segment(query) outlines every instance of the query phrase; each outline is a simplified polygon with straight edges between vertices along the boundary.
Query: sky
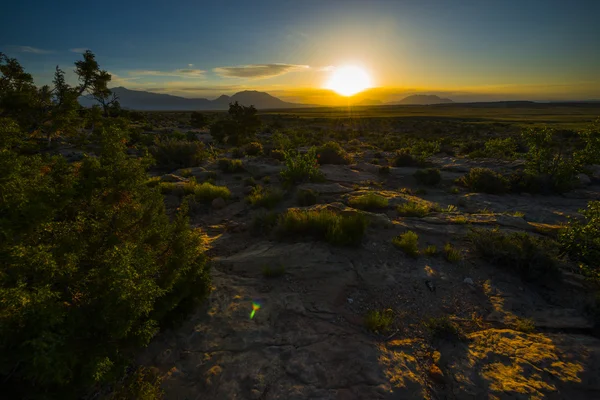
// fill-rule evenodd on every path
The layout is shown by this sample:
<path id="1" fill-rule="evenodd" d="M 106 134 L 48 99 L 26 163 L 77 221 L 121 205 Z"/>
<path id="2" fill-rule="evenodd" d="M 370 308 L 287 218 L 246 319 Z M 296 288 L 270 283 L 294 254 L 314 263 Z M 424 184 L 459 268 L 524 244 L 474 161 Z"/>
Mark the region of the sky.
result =
<path id="1" fill-rule="evenodd" d="M 215 97 L 244 90 L 264 90 L 285 100 L 321 104 L 334 104 L 339 98 L 323 88 L 336 68 L 349 65 L 358 66 L 368 73 L 375 88 L 361 94 L 382 101 L 393 101 L 413 93 L 437 94 L 459 101 L 502 100 L 575 100 L 600 99 L 600 0 L 506 0 L 502 1 L 470 0 L 415 0 L 355 1 L 351 0 L 207 1 L 47 1 L 18 0 L 6 3 L 0 16 L 0 51 L 18 59 L 39 84 L 50 83 L 56 65 L 70 72 L 83 49 L 93 50 L 101 67 L 113 75 L 112 85 L 189 97 Z"/>

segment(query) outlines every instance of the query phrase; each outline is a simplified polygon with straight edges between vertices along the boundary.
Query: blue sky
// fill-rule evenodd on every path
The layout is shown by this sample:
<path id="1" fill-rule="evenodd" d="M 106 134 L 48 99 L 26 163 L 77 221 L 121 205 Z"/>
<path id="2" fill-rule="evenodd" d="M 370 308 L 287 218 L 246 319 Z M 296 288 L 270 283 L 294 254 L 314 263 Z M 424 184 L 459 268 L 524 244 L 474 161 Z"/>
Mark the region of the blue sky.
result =
<path id="1" fill-rule="evenodd" d="M 230 94 L 243 89 L 265 90 L 288 99 L 309 98 L 320 89 L 335 66 L 357 65 L 367 70 L 382 93 L 436 92 L 483 99 L 517 98 L 548 99 L 600 98 L 600 0 L 561 1 L 553 0 L 487 1 L 483 0 L 359 1 L 214 1 L 57 2 L 20 0 L 5 4 L 0 19 L 0 50 L 19 59 L 41 84 L 49 82 L 56 64 L 70 71 L 78 49 L 89 48 L 96 54 L 101 66 L 113 74 L 115 85 L 187 96 L 215 97 L 222 93 Z"/>

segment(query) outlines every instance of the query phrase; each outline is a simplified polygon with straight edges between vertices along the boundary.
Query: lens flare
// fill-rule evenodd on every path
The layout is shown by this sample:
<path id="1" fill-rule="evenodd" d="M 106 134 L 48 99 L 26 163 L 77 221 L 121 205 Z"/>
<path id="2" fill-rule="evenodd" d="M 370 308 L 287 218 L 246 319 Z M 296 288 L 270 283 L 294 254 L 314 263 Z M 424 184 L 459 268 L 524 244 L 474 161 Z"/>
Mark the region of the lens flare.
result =
<path id="1" fill-rule="evenodd" d="M 250 314 L 250 319 L 253 319 L 254 316 L 257 310 L 258 310 L 262 307 L 261 306 L 258 302 L 253 302 L 252 305 L 252 310 Z"/>

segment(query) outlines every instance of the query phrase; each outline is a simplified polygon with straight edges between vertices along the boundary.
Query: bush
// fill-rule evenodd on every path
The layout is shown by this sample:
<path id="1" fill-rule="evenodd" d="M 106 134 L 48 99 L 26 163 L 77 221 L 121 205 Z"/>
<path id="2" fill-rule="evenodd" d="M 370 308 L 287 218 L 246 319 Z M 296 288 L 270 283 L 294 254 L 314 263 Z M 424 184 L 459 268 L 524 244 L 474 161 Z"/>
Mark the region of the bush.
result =
<path id="1" fill-rule="evenodd" d="M 361 242 L 367 225 L 367 221 L 364 215 L 359 213 L 349 215 L 339 214 L 333 211 L 327 210 L 304 210 L 290 209 L 279 218 L 278 231 L 282 234 L 290 234 L 304 236 L 312 236 L 318 239 L 323 240 L 335 245 L 357 245 Z"/>
<path id="2" fill-rule="evenodd" d="M 243 158 L 244 157 L 246 153 L 245 153 L 244 149 L 237 147 L 236 147 L 231 150 L 232 158 L 237 159 Z"/>
<path id="3" fill-rule="evenodd" d="M 485 148 L 483 152 L 486 157 L 501 159 L 513 159 L 517 150 L 517 144 L 514 139 L 509 137 L 510 138 L 497 138 L 488 140 L 485 144 Z"/>
<path id="4" fill-rule="evenodd" d="M 255 135 L 261 124 L 260 120 L 257 115 L 257 109 L 253 106 L 248 107 L 239 105 L 237 101 L 234 103 L 230 103 L 228 113 L 226 117 L 213 123 L 210 128 L 211 135 L 217 142 L 237 146 L 249 142 Z"/>
<path id="5" fill-rule="evenodd" d="M 582 264 L 584 274 L 596 280 L 600 280 L 600 201 L 591 201 L 585 210 L 580 210 L 584 218 L 581 220 L 571 219 L 566 227 L 560 231 L 558 238 L 561 248 L 562 253 L 567 255 L 573 260 Z"/>
<path id="6" fill-rule="evenodd" d="M 292 185 L 307 181 L 316 182 L 324 181 L 324 177 L 319 169 L 315 154 L 315 150 L 312 149 L 305 154 L 286 152 L 285 155 L 285 167 L 280 174 L 283 182 L 287 185 Z"/>
<path id="7" fill-rule="evenodd" d="M 408 202 L 401 204 L 397 206 L 397 211 L 400 216 L 409 217 L 417 217 L 421 218 L 424 217 L 432 211 L 431 206 L 425 203 L 421 203 L 409 201 Z"/>
<path id="8" fill-rule="evenodd" d="M 188 190 L 190 190 L 196 200 L 202 203 L 211 203 L 213 199 L 219 198 L 223 198 L 225 201 L 231 197 L 231 192 L 227 187 L 223 186 L 216 186 L 208 182 L 203 182 L 205 183 L 199 184 L 195 183 L 190 185 Z"/>
<path id="9" fill-rule="evenodd" d="M 438 184 L 441 180 L 441 175 L 439 169 L 431 168 L 426 169 L 418 170 L 413 175 L 417 182 L 421 184 L 428 185 L 432 186 Z"/>
<path id="10" fill-rule="evenodd" d="M 264 212 L 256 215 L 253 220 L 251 227 L 253 232 L 265 234 L 270 232 L 274 229 L 277 224 L 279 218 L 279 214 L 274 212 Z"/>
<path id="11" fill-rule="evenodd" d="M 460 252 L 460 251 L 453 247 L 451 243 L 446 243 L 443 249 L 444 256 L 445 260 L 451 263 L 455 263 L 460 261 L 462 260 L 462 256 Z"/>
<path id="12" fill-rule="evenodd" d="M 369 311 L 366 316 L 364 320 L 364 324 L 366 328 L 370 331 L 377 333 L 384 333 L 389 330 L 394 320 L 394 315 L 392 309 L 387 309 L 380 311 Z"/>
<path id="13" fill-rule="evenodd" d="M 222 158 L 217 161 L 219 169 L 224 172 L 227 173 L 232 173 L 241 172 L 245 169 L 243 169 L 243 165 L 241 160 L 233 159 Z"/>
<path id="14" fill-rule="evenodd" d="M 259 185 L 260 186 L 255 186 L 253 190 L 247 199 L 252 206 L 259 207 L 264 207 L 270 209 L 274 208 L 278 204 L 283 200 L 283 191 L 276 189 L 266 189 Z"/>
<path id="15" fill-rule="evenodd" d="M 435 318 L 431 318 L 425 322 L 425 326 L 431 333 L 434 339 L 445 340 L 460 340 L 464 338 L 464 335 L 460 329 L 457 324 L 450 320 L 448 317 L 444 316 L 444 317 Z"/>
<path id="16" fill-rule="evenodd" d="M 419 253 L 418 242 L 418 235 L 412 231 L 408 231 L 392 239 L 392 244 L 398 248 L 404 251 L 409 256 L 414 258 L 418 257 Z"/>
<path id="17" fill-rule="evenodd" d="M 392 161 L 392 165 L 396 167 L 410 167 L 419 165 L 419 160 L 411 155 L 409 149 L 403 149 L 398 151 Z"/>
<path id="18" fill-rule="evenodd" d="M 185 204 L 172 223 L 166 214 L 162 196 L 157 189 L 147 186 L 146 161 L 128 157 L 125 153 L 123 135 L 117 131 L 104 131 L 100 156 L 69 164 L 64 158 L 36 155 L 22 156 L 6 148 L 0 149 L 0 167 L 3 172 L 0 181 L 0 250 L 2 269 L 0 276 L 0 329 L 2 361 L 0 368 L 4 392 L 19 398 L 45 397 L 50 393 L 58 398 L 79 398 L 93 385 L 112 381 L 141 346 L 145 346 L 155 334 L 160 324 L 205 297 L 209 290 L 209 274 L 202 251 L 202 240 L 199 232 L 189 229 Z"/>
<path id="19" fill-rule="evenodd" d="M 297 195 L 297 202 L 299 206 L 310 206 L 316 204 L 318 199 L 317 193 L 315 191 L 306 189 L 301 189 L 303 190 L 298 190 Z"/>
<path id="20" fill-rule="evenodd" d="M 163 400 L 164 392 L 161 387 L 162 379 L 154 372 L 144 367 L 140 367 L 130 375 L 122 382 L 117 385 L 108 397 L 108 400 L 129 400 L 133 399 L 140 400 Z"/>
<path id="21" fill-rule="evenodd" d="M 437 254 L 437 248 L 435 245 L 431 245 L 429 246 L 428 246 L 423 250 L 423 254 L 427 256 L 433 256 Z"/>
<path id="22" fill-rule="evenodd" d="M 349 164 L 351 160 L 350 157 L 344 150 L 337 142 L 330 141 L 316 149 L 318 163 L 322 165 L 325 164 Z"/>
<path id="23" fill-rule="evenodd" d="M 526 233 L 503 233 L 496 229 L 494 230 L 474 230 L 468 237 L 474 249 L 482 258 L 499 267 L 507 267 L 516 271 L 526 280 L 557 278 L 559 274 L 559 262 L 557 247 L 551 240 L 532 236 Z"/>
<path id="24" fill-rule="evenodd" d="M 179 168 L 185 168 L 199 165 L 206 157 L 204 145 L 202 142 L 194 141 L 182 141 L 174 139 L 165 139 L 155 143 L 155 145 L 149 147 L 149 151 L 156 161 L 159 167 L 172 169 Z"/>
<path id="25" fill-rule="evenodd" d="M 255 156 L 259 155 L 263 153 L 263 147 L 261 143 L 257 142 L 252 142 L 247 145 L 246 144 L 245 150 L 246 154 L 251 156 Z"/>
<path id="26" fill-rule="evenodd" d="M 461 178 L 459 182 L 466 187 L 475 192 L 479 193 L 498 194 L 502 194 L 506 192 L 508 188 L 508 180 L 500 174 L 493 171 L 493 170 L 486 168 L 472 168 L 469 173 Z"/>
<path id="27" fill-rule="evenodd" d="M 378 195 L 374 193 L 370 193 L 352 198 L 349 201 L 349 205 L 355 208 L 363 210 L 370 210 L 386 208 L 388 205 L 388 199 L 382 196 Z"/>
<path id="28" fill-rule="evenodd" d="M 207 115 L 204 113 L 197 112 L 193 112 L 191 113 L 190 122 L 190 126 L 201 129 L 206 127 L 207 126 L 208 126 L 209 121 Z"/>
<path id="29" fill-rule="evenodd" d="M 283 150 L 275 149 L 270 151 L 270 157 L 276 160 L 280 161 L 284 161 L 285 159 L 285 153 Z"/>

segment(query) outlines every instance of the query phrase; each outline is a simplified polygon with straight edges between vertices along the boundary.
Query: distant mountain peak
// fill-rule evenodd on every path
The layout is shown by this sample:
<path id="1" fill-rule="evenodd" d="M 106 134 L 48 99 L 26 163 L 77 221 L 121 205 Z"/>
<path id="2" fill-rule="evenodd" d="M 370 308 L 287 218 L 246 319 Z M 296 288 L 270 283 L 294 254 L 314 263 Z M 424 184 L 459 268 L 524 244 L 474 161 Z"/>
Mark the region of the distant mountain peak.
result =
<path id="1" fill-rule="evenodd" d="M 453 103 L 452 99 L 445 98 L 441 98 L 436 95 L 419 94 L 415 94 L 406 97 L 400 101 L 394 103 L 399 104 L 408 104 L 421 105 L 436 104 L 449 103 Z"/>

